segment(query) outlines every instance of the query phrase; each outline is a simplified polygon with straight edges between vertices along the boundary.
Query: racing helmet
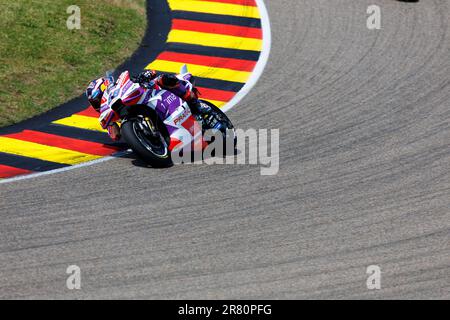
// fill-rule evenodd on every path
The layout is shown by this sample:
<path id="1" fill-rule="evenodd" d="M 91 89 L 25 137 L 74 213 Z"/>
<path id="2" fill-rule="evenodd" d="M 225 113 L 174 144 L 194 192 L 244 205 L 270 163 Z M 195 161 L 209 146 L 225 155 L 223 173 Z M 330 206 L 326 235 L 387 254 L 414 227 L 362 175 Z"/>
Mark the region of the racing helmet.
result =
<path id="1" fill-rule="evenodd" d="M 110 83 L 110 80 L 106 78 L 102 78 L 95 80 L 90 83 L 86 91 L 86 96 L 89 102 L 96 111 L 100 111 L 101 103 L 104 93 L 108 87 Z"/>

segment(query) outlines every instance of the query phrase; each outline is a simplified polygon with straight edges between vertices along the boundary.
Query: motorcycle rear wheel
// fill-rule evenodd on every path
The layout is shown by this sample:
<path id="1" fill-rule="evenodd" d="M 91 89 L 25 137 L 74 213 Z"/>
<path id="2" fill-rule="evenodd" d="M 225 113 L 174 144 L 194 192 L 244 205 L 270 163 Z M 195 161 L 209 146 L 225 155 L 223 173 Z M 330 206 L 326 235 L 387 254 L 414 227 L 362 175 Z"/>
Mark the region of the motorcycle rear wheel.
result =
<path id="1" fill-rule="evenodd" d="M 237 138 L 234 125 L 228 117 L 220 108 L 209 102 L 204 100 L 199 100 L 200 103 L 210 108 L 210 112 L 208 117 L 213 117 L 215 121 L 220 122 L 222 125 L 220 131 L 222 132 L 224 149 L 222 154 L 223 156 L 232 155 L 236 154 L 237 150 Z M 234 141 L 229 141 L 233 143 L 234 147 L 232 151 L 226 149 L 226 146 L 230 144 L 227 140 L 231 139 Z M 212 127 L 207 125 L 203 127 L 204 130 L 213 129 Z"/>

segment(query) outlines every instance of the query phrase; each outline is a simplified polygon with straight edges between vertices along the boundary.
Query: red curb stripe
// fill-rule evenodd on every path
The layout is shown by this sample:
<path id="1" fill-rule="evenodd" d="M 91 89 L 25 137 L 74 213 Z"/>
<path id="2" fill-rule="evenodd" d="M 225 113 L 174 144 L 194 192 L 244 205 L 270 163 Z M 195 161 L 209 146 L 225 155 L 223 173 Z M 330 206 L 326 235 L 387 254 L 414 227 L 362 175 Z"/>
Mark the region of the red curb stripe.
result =
<path id="1" fill-rule="evenodd" d="M 256 62 L 254 61 L 235 59 L 224 58 L 200 55 L 189 54 L 170 52 L 163 52 L 158 56 L 157 60 L 162 60 L 183 63 L 188 64 L 186 65 L 192 64 L 205 66 L 217 68 L 224 68 L 239 71 L 252 72 L 256 65 Z"/>
<path id="2" fill-rule="evenodd" d="M 78 115 L 90 117 L 94 117 L 97 118 L 99 117 L 99 113 L 92 108 L 93 107 L 88 107 L 88 108 L 78 113 L 75 113 Z"/>
<path id="3" fill-rule="evenodd" d="M 235 96 L 236 92 L 235 92 L 213 89 L 201 87 L 197 87 L 201 94 L 200 99 L 207 99 L 225 102 L 229 101 Z"/>
<path id="4" fill-rule="evenodd" d="M 255 0 L 202 0 L 200 1 L 214 2 L 227 3 L 231 4 L 235 4 L 239 5 L 256 7 L 257 5 Z"/>
<path id="5" fill-rule="evenodd" d="M 23 132 L 15 134 L 5 135 L 5 137 L 50 146 L 79 152 L 92 155 L 105 156 L 111 155 L 120 149 L 114 147 L 105 145 L 98 143 L 87 141 L 64 137 L 56 135 L 50 134 L 34 131 L 28 130 L 23 131 Z"/>
<path id="6" fill-rule="evenodd" d="M 172 25 L 172 29 L 181 30 L 218 34 L 250 38 L 262 39 L 263 37 L 262 29 L 258 28 L 246 27 L 225 24 L 204 22 L 188 20 L 178 19 L 173 19 Z"/>
<path id="7" fill-rule="evenodd" d="M 10 178 L 15 176 L 29 174 L 34 172 L 28 170 L 12 167 L 0 164 L 0 178 Z"/>

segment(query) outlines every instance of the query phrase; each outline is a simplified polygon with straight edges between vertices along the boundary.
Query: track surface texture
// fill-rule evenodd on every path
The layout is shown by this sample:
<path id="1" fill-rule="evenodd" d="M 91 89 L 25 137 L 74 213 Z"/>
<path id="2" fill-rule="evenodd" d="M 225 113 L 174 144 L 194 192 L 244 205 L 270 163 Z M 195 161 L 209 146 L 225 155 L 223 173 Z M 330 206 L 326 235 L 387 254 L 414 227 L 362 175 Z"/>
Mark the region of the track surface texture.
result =
<path id="1" fill-rule="evenodd" d="M 253 91 L 229 113 L 239 128 L 279 128 L 281 135 L 279 175 L 262 177 L 257 166 L 206 166 L 188 165 L 159 170 L 144 167 L 131 158 L 122 158 L 89 167 L 39 178 L 0 185 L 0 298 L 62 298 L 67 299 L 114 298 L 193 299 L 216 298 L 351 298 L 413 299 L 424 298 L 450 298 L 450 124 L 450 32 L 449 27 L 450 3 L 445 0 L 426 0 L 414 5 L 393 1 L 307 0 L 266 1 L 271 19 L 273 40 L 271 58 L 263 76 Z M 382 7 L 382 30 L 372 32 L 366 28 L 367 7 L 375 2 Z M 66 268 L 73 263 L 81 267 L 82 273 L 82 290 L 69 292 L 66 287 Z M 366 268 L 373 264 L 380 266 L 382 273 L 382 290 L 368 291 Z"/>

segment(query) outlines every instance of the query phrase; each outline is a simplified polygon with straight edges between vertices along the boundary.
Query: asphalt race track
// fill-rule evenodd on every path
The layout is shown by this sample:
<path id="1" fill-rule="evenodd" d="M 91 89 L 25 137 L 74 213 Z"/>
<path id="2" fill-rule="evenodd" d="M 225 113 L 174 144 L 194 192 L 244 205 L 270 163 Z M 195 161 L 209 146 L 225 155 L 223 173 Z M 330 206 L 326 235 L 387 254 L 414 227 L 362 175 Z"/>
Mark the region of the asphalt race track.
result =
<path id="1" fill-rule="evenodd" d="M 273 40 L 270 60 L 264 74 L 252 92 L 228 114 L 239 128 L 280 128 L 280 172 L 274 176 L 261 176 L 259 166 L 226 166 L 188 165 L 159 170 L 147 168 L 130 156 L 62 173 L 0 185 L 0 298 L 150 298 L 154 299 L 255 298 L 384 298 L 450 298 L 450 23 L 450 3 L 445 0 L 431 0 L 409 3 L 384 0 L 372 1 L 287 0 L 266 2 L 270 14 Z M 66 268 L 73 263 L 81 267 L 82 273 L 82 290 L 69 291 L 66 286 Z M 375 2 L 382 7 L 382 30 L 366 29 L 367 7 Z M 366 267 L 377 264 L 382 270 L 382 290 L 367 290 Z"/>

